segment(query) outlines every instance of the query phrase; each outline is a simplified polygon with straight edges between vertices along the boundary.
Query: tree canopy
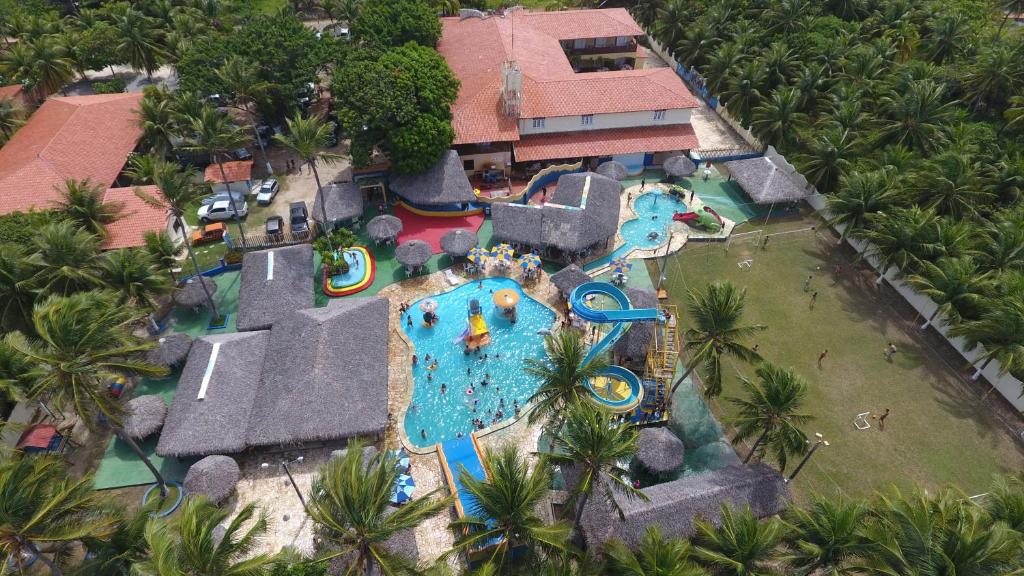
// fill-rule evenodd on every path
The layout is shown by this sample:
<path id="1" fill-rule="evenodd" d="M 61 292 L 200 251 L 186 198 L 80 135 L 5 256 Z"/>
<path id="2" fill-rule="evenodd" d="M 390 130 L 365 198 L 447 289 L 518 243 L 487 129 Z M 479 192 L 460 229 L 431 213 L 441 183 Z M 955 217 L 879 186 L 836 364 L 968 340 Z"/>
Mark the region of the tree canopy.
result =
<path id="1" fill-rule="evenodd" d="M 358 42 L 383 48 L 401 46 L 409 42 L 415 42 L 423 46 L 434 48 L 441 34 L 441 27 L 436 11 L 424 0 L 390 0 L 386 2 L 369 1 L 364 3 L 350 27 L 352 39 Z"/>

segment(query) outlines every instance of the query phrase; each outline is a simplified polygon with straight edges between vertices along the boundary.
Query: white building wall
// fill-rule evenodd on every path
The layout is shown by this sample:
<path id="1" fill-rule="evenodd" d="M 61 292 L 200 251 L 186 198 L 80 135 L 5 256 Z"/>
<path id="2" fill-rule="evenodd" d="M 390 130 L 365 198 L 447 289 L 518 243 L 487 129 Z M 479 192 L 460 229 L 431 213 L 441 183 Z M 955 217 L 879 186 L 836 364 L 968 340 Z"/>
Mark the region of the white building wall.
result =
<path id="1" fill-rule="evenodd" d="M 533 118 L 523 118 L 519 120 L 519 130 L 521 135 L 567 132 L 575 132 L 585 130 L 598 130 L 616 128 L 629 128 L 641 126 L 658 126 L 690 123 L 691 109 L 673 109 L 665 111 L 664 119 L 654 120 L 655 111 L 647 111 L 593 115 L 592 124 L 584 125 L 579 115 L 572 116 L 546 117 L 544 128 L 533 128 Z"/>

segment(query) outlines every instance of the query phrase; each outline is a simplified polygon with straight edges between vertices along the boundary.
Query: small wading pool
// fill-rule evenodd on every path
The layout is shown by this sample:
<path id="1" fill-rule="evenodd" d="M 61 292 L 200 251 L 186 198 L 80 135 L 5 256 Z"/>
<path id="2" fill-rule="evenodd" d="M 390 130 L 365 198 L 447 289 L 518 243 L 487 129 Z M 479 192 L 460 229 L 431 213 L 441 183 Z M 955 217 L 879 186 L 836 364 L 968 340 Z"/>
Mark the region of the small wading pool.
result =
<path id="1" fill-rule="evenodd" d="M 404 417 L 405 430 L 413 446 L 426 447 L 473 432 L 473 418 L 480 418 L 489 426 L 515 417 L 514 400 L 522 408 L 541 381 L 523 371 L 525 358 L 544 358 L 543 336 L 537 331 L 551 328 L 556 318 L 555 312 L 525 294 L 517 282 L 506 278 L 488 278 L 466 284 L 447 292 L 431 297 L 437 304 L 436 314 L 440 319 L 432 329 L 425 326 L 420 304 L 424 299 L 412 302 L 410 311 L 402 317 L 403 330 L 415 347 L 418 363 L 412 370 L 414 385 L 412 402 Z M 470 299 L 478 299 L 491 339 L 490 344 L 483 346 L 478 354 L 466 354 L 459 338 L 467 329 Z M 520 294 L 516 323 L 512 324 L 493 303 L 492 292 L 509 288 Z M 498 410 L 503 411 L 502 418 L 495 420 Z M 429 367 L 436 360 L 438 365 L 432 371 Z M 446 392 L 440 393 L 441 384 L 445 384 Z M 411 328 L 407 322 L 410 314 L 413 322 Z M 471 381 L 476 387 L 469 395 Z"/>
<path id="2" fill-rule="evenodd" d="M 585 270 L 592 270 L 604 266 L 614 258 L 627 254 L 634 249 L 652 249 L 662 245 L 666 242 L 673 223 L 672 217 L 676 211 L 687 212 L 686 205 L 678 198 L 664 191 L 664 193 L 648 192 L 636 198 L 633 208 L 638 217 L 622 223 L 620 230 L 624 243 L 610 254 L 586 265 Z"/>

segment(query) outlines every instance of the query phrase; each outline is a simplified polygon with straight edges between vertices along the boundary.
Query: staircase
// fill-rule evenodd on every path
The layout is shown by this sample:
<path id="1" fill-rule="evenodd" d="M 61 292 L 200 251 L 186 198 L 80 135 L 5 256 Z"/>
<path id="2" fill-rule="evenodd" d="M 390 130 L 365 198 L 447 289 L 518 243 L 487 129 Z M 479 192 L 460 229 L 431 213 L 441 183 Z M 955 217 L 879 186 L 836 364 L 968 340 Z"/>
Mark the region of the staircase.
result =
<path id="1" fill-rule="evenodd" d="M 667 404 L 666 399 L 672 384 L 676 363 L 679 357 L 678 308 L 674 305 L 662 304 L 657 306 L 667 321 L 657 325 L 653 340 L 648 350 L 643 379 L 646 389 L 642 404 L 628 419 L 636 424 L 647 424 L 665 421 L 669 418 L 668 411 L 663 409 Z"/>

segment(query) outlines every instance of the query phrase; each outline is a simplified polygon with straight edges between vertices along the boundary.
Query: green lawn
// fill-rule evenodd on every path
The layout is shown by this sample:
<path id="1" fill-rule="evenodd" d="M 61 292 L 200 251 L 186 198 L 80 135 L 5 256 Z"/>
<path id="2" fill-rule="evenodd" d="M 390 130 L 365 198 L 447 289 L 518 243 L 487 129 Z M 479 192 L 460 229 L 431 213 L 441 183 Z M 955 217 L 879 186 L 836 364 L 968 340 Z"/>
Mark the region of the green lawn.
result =
<path id="1" fill-rule="evenodd" d="M 732 243 L 727 253 L 723 244 L 689 246 L 669 261 L 667 286 L 671 299 L 683 309 L 686 288 L 700 288 L 716 280 L 727 280 L 747 289 L 747 321 L 769 326 L 755 341 L 766 360 L 794 368 L 810 382 L 806 410 L 817 418 L 804 431 L 823 433 L 832 446 L 820 450 L 793 485 L 800 498 L 814 491 L 832 493 L 836 488 L 859 496 L 894 483 L 904 488 L 914 483 L 930 488 L 951 482 L 970 494 L 985 492 L 993 474 L 1022 469 L 1024 454 L 972 390 L 968 391 L 946 359 L 959 369 L 964 363 L 950 352 L 931 349 L 914 326 L 914 314 L 907 308 L 895 308 L 896 301 L 880 296 L 871 276 L 854 266 L 846 252 L 840 252 L 831 233 L 811 231 L 774 235 L 765 251 L 753 241 Z M 881 413 L 886 408 L 893 410 L 882 432 L 874 419 L 870 430 L 857 431 L 851 422 L 859 412 Z M 723 397 L 739 393 L 738 373 L 751 374 L 751 368 L 729 361 Z M 771 233 L 823 225 L 816 217 L 795 218 L 768 226 Z M 809 310 L 810 294 L 801 289 L 809 274 L 814 276 L 811 292 L 818 291 L 816 306 Z M 884 360 L 882 352 L 889 340 L 900 350 L 891 363 Z M 729 416 L 733 407 L 721 398 L 712 407 L 719 416 Z M 815 364 L 822 349 L 829 349 L 821 371 Z M 834 264 L 843 266 L 838 283 L 832 281 Z M 741 268 L 738 263 L 752 258 L 751 267 Z M 755 229 L 743 226 L 739 233 Z"/>

